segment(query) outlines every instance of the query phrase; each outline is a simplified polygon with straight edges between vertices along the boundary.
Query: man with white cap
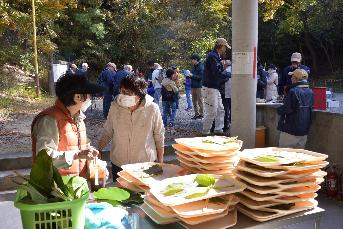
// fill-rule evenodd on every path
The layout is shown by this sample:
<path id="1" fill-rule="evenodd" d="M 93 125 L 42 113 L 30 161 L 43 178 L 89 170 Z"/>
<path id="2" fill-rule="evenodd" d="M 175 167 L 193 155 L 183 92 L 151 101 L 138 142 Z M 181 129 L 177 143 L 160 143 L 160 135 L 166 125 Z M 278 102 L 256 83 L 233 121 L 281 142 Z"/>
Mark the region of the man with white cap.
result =
<path id="1" fill-rule="evenodd" d="M 291 59 L 291 65 L 285 67 L 282 73 L 280 81 L 278 86 L 279 88 L 279 94 L 281 95 L 285 94 L 285 89 L 292 84 L 291 81 L 291 77 L 294 70 L 298 69 L 302 69 L 306 71 L 308 75 L 309 73 L 310 75 L 310 68 L 307 66 L 301 64 L 302 57 L 301 53 L 296 52 L 292 54 Z"/>
<path id="2" fill-rule="evenodd" d="M 280 136 L 279 143 L 279 147 L 283 147 L 303 149 L 305 147 L 308 133 L 310 129 L 312 117 L 312 109 L 314 100 L 312 91 L 309 87 L 307 80 L 308 78 L 308 74 L 305 70 L 301 69 L 296 69 L 291 76 L 291 81 L 292 83 L 287 89 L 282 106 L 277 109 L 279 116 L 280 114 L 280 119 L 278 125 L 278 130 L 281 131 Z"/>
<path id="3" fill-rule="evenodd" d="M 215 122 L 215 126 L 214 130 L 215 134 L 222 134 L 224 125 L 224 117 L 225 113 L 220 92 L 219 90 L 221 85 L 225 83 L 231 76 L 231 72 L 224 71 L 224 67 L 220 59 L 225 56 L 226 52 L 231 49 L 227 41 L 223 38 L 217 38 L 214 48 L 208 55 L 205 61 L 204 66 L 204 75 L 202 87 L 202 96 L 203 94 L 205 112 L 203 122 L 203 129 L 202 131 L 203 135 L 209 135 L 214 120 Z"/>

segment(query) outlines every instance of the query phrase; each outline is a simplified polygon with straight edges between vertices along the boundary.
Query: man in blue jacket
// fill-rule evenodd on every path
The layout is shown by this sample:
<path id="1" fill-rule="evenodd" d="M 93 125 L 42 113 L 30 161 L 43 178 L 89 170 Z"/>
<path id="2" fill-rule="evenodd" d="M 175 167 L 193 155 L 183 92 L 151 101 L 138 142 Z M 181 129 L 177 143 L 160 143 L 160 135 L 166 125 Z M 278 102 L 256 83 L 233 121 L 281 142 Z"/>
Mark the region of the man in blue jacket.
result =
<path id="1" fill-rule="evenodd" d="M 312 117 L 312 109 L 314 100 L 312 91 L 309 87 L 307 80 L 308 79 L 308 75 L 306 71 L 302 69 L 297 69 L 292 73 L 291 80 L 292 84 L 287 88 L 286 94 L 284 100 L 284 104 L 278 108 L 278 114 L 281 116 L 278 125 L 278 130 L 282 131 L 280 132 L 279 147 L 285 147 L 302 149 L 306 146 L 307 136 L 310 128 Z"/>
<path id="2" fill-rule="evenodd" d="M 218 38 L 215 44 L 214 48 L 208 55 L 205 61 L 204 72 L 203 84 L 202 90 L 204 102 L 205 114 L 203 121 L 203 135 L 207 135 L 210 134 L 210 130 L 214 120 L 215 122 L 215 126 L 214 130 L 215 134 L 222 134 L 224 125 L 224 117 L 225 113 L 219 89 L 220 89 L 220 85 L 224 84 L 231 77 L 231 73 L 224 71 L 224 67 L 221 61 L 221 56 L 224 56 L 227 50 L 232 49 L 224 38 Z"/>
<path id="3" fill-rule="evenodd" d="M 309 76 L 310 72 L 310 68 L 307 66 L 301 64 L 302 57 L 300 53 L 296 52 L 292 54 L 291 59 L 291 65 L 288 66 L 284 68 L 283 72 L 282 72 L 280 81 L 278 85 L 278 91 L 280 95 L 284 95 L 285 93 L 286 88 L 292 84 L 291 79 L 293 71 L 297 69 L 302 69 L 306 71 Z"/>
<path id="4" fill-rule="evenodd" d="M 204 114 L 203 109 L 203 101 L 201 89 L 202 87 L 202 83 L 204 71 L 204 65 L 199 61 L 201 60 L 199 55 L 194 53 L 191 57 L 191 59 L 193 66 L 191 73 L 189 78 L 191 79 L 191 89 L 193 106 L 195 115 L 192 119 L 202 119 Z"/>
<path id="5" fill-rule="evenodd" d="M 102 86 L 107 89 L 106 90 L 103 95 L 103 114 L 105 119 L 106 119 L 110 108 L 111 103 L 113 100 L 113 82 L 115 77 L 116 71 L 116 65 L 113 63 L 109 62 L 106 67 L 101 73 L 98 78 L 97 83 L 101 86 Z"/>

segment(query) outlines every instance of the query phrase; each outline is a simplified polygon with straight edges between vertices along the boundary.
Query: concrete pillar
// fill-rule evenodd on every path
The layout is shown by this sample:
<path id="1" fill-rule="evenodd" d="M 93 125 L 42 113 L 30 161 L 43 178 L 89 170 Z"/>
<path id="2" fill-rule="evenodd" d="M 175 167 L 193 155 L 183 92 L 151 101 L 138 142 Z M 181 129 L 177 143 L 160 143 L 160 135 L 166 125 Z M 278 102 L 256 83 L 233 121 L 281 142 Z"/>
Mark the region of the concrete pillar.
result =
<path id="1" fill-rule="evenodd" d="M 232 117 L 231 136 L 237 136 L 244 141 L 243 148 L 255 148 L 256 117 L 256 62 L 257 52 L 258 30 L 258 0 L 233 0 L 232 3 Z"/>

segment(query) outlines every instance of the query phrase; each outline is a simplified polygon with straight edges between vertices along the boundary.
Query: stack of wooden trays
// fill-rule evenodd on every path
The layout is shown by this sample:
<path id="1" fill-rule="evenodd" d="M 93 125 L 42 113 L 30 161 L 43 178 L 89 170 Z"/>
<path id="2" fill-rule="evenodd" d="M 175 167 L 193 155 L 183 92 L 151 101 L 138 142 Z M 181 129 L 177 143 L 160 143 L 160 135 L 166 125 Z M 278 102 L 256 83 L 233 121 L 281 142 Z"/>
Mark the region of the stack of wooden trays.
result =
<path id="1" fill-rule="evenodd" d="M 320 189 L 320 185 L 324 180 L 325 172 L 320 170 L 329 164 L 325 161 L 327 155 L 299 149 L 279 148 L 262 148 L 258 149 L 253 149 L 245 150 L 240 153 L 240 161 L 234 172 L 238 180 L 246 184 L 247 188 L 239 195 L 240 199 L 240 203 L 238 206 L 238 210 L 249 217 L 257 221 L 263 222 L 290 214 L 310 209 L 317 206 L 318 202 L 314 199 L 318 196 L 316 192 Z"/>
<path id="2" fill-rule="evenodd" d="M 196 181 L 197 173 L 189 175 L 165 179 L 158 184 L 153 185 L 145 197 L 144 202 L 141 208 L 152 220 L 158 224 L 167 224 L 177 222 L 181 224 L 186 228 L 211 229 L 227 228 L 235 225 L 237 221 L 237 211 L 235 206 L 239 202 L 239 198 L 234 194 L 244 190 L 245 185 L 229 176 L 223 175 L 209 175 L 215 177 L 215 182 L 212 186 L 206 187 L 198 187 Z M 170 194 L 166 194 L 166 190 L 169 190 Z"/>
<path id="3" fill-rule="evenodd" d="M 242 146 L 242 141 L 232 138 L 221 136 L 209 136 L 207 137 L 184 138 L 174 139 L 178 143 L 173 145 L 173 147 L 176 151 L 174 152 L 178 155 L 177 159 L 182 167 L 193 173 L 197 173 L 224 174 L 232 174 L 232 172 L 239 159 L 238 157 L 238 153 Z"/>
<path id="4" fill-rule="evenodd" d="M 177 165 L 169 164 L 161 164 L 153 162 L 146 162 L 144 163 L 128 164 L 121 167 L 123 170 L 118 173 L 117 182 L 123 187 L 136 192 L 146 192 L 150 190 L 150 186 L 154 183 L 158 182 L 166 178 L 168 178 L 183 175 L 187 173 L 184 169 Z M 158 166 L 161 168 L 162 172 L 158 174 L 150 174 L 145 171 L 154 166 Z"/>

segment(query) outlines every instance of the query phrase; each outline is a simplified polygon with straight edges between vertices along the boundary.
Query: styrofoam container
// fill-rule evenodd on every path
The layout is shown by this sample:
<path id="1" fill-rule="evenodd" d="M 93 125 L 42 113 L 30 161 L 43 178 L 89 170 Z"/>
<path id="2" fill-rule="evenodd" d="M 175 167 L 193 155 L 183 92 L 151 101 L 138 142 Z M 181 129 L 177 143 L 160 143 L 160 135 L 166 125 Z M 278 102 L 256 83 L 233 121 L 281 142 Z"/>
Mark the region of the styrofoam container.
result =
<path id="1" fill-rule="evenodd" d="M 246 187 L 244 184 L 236 180 L 229 176 L 225 175 L 213 175 L 216 179 L 214 186 L 216 188 L 211 188 L 206 195 L 194 198 L 187 199 L 186 196 L 193 194 L 196 188 L 197 184 L 195 181 L 195 179 L 198 174 L 191 174 L 191 175 L 169 178 L 163 180 L 157 184 L 155 184 L 151 187 L 150 191 L 156 198 L 159 201 L 164 205 L 169 206 L 174 206 L 194 202 L 196 201 L 224 195 L 231 194 L 243 191 Z M 174 183 L 183 183 L 187 188 L 181 192 L 176 195 L 168 196 L 163 195 L 162 193 L 168 185 L 172 184 Z"/>

